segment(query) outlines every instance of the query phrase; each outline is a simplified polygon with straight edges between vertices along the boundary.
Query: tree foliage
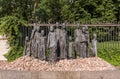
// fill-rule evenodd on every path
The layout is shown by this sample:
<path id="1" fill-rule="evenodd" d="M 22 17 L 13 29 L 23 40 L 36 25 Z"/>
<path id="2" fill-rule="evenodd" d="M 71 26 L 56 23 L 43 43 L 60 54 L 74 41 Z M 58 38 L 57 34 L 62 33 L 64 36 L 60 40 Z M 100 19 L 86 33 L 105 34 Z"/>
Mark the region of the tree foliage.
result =
<path id="1" fill-rule="evenodd" d="M 38 16 L 41 23 L 55 23 L 56 21 L 61 22 L 68 22 L 72 23 L 76 22 L 83 23 L 90 23 L 109 22 L 120 22 L 120 0 L 0 0 L 0 32 L 1 34 L 5 34 L 7 36 L 9 45 L 11 46 L 11 52 L 6 56 L 11 58 L 12 56 L 16 56 L 13 59 L 14 59 L 20 56 L 18 55 L 19 56 L 14 55 L 19 51 L 15 50 L 16 48 L 17 50 L 18 46 L 22 47 L 25 45 L 21 45 L 21 41 L 18 39 L 22 39 L 23 42 L 26 35 L 26 33 L 25 32 L 29 28 L 25 27 L 27 26 L 27 23 L 33 23 L 34 21 L 35 16 Z M 115 30 L 118 30 L 118 28 L 110 28 L 111 30 L 110 35 L 114 33 Z M 25 30 L 25 31 L 23 31 L 22 29 L 24 26 Z M 106 34 L 102 34 L 104 38 L 105 35 Z M 105 30 L 107 28 L 101 28 Z M 118 33 L 115 34 L 118 35 Z M 14 50 L 14 53 L 13 52 Z"/>

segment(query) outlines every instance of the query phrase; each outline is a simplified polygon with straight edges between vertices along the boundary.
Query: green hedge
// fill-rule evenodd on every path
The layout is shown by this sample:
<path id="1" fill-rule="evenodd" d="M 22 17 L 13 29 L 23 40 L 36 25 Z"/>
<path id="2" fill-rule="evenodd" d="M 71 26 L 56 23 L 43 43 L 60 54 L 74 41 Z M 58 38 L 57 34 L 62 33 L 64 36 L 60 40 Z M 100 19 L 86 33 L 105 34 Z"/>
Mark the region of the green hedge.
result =
<path id="1" fill-rule="evenodd" d="M 14 60 L 22 56 L 23 56 L 23 47 L 17 45 L 15 46 L 14 46 L 8 51 L 9 52 L 4 55 L 7 59 L 9 62 Z"/>
<path id="2" fill-rule="evenodd" d="M 25 35 L 21 29 L 23 27 L 27 26 L 27 22 L 24 20 L 22 20 L 24 19 L 19 17 L 13 16 L 5 16 L 1 18 L 0 19 L 0 34 L 5 35 L 6 35 L 8 41 L 9 47 L 10 45 L 10 50 L 9 51 L 6 55 L 5 53 L 5 57 L 9 60 L 7 61 L 10 61 L 14 60 L 19 57 L 22 56 L 23 52 L 23 46 L 25 45 L 21 44 L 24 42 L 24 38 L 25 36 L 23 35 Z M 22 40 L 23 42 L 21 42 Z"/>

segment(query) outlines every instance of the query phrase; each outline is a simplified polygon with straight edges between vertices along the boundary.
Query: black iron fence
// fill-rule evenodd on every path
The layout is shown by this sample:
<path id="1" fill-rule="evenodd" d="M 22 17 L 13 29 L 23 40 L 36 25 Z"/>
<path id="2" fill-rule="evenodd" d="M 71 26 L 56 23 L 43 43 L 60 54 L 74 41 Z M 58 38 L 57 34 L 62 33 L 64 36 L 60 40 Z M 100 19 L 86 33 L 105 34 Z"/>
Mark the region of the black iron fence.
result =
<path id="1" fill-rule="evenodd" d="M 98 46 L 99 49 L 103 49 L 110 48 L 110 49 L 115 48 L 120 49 L 120 24 L 82 24 L 80 25 L 82 30 L 82 27 L 87 26 L 88 26 L 89 33 L 90 39 L 90 43 L 92 39 L 93 38 L 93 34 L 95 33 L 97 34 Z M 24 35 L 23 33 L 23 38 L 20 39 L 20 44 L 23 44 L 24 46 L 24 40 L 26 36 L 29 36 L 29 39 L 33 28 L 33 24 L 29 24 L 29 27 L 23 27 L 22 26 L 21 31 L 23 31 Z M 74 32 L 76 28 L 76 24 L 66 24 L 66 28 L 67 34 L 68 36 L 72 36 L 73 42 L 74 40 Z M 55 24 L 37 24 L 38 27 L 40 27 L 40 31 L 43 30 L 45 31 L 45 35 L 47 38 L 47 36 L 49 32 L 49 28 L 51 25 L 56 26 Z M 63 24 L 59 25 L 62 26 L 62 25 Z"/>

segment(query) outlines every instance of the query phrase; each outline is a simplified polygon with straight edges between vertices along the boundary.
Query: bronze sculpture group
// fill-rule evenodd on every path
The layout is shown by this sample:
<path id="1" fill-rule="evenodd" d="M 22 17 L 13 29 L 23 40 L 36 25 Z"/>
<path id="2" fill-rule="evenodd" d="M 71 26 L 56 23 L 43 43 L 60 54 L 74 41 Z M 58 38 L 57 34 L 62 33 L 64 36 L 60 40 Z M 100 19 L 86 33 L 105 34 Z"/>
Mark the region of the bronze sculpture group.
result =
<path id="1" fill-rule="evenodd" d="M 50 26 L 49 32 L 47 36 L 44 36 L 44 30 L 41 30 L 40 32 L 40 27 L 35 24 L 34 24 L 30 39 L 27 38 L 29 37 L 26 37 L 24 53 L 24 55 L 28 55 L 39 59 L 42 60 L 47 60 L 52 62 L 56 61 L 60 59 L 71 59 L 79 57 L 84 58 L 90 57 L 89 56 L 89 38 L 90 40 L 89 36 L 88 27 L 86 26 L 81 28 L 83 29 L 81 31 L 80 24 L 77 24 L 77 28 L 74 32 L 74 39 L 75 39 L 73 42 L 72 36 L 68 36 L 67 33 L 66 29 L 65 31 L 66 25 L 67 24 L 63 23 L 61 29 L 60 28 L 59 29 L 60 25 L 59 23 L 56 23 L 56 28 L 55 30 L 54 26 Z M 92 41 L 92 47 L 91 49 L 93 53 L 93 56 L 97 56 L 97 45 L 96 34 L 94 34 L 94 37 Z M 47 51 L 47 56 L 46 54 Z"/>

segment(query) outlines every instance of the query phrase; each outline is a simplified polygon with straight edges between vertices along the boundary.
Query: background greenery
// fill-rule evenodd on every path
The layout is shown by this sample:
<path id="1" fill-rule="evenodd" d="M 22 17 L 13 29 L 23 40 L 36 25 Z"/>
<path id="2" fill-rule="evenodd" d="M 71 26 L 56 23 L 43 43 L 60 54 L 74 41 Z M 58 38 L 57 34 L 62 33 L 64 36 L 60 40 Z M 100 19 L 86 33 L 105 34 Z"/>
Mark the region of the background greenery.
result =
<path id="1" fill-rule="evenodd" d="M 98 56 L 102 58 L 111 64 L 116 66 L 120 66 L 120 61 L 119 63 L 120 59 L 120 42 L 100 42 L 102 43 L 98 43 Z"/>
<path id="2" fill-rule="evenodd" d="M 22 53 L 24 45 L 24 40 L 25 36 L 29 36 L 27 24 L 35 22 L 34 19 L 35 16 L 38 16 L 41 23 L 47 23 L 64 22 L 77 23 L 77 22 L 85 24 L 86 23 L 108 23 L 112 22 L 115 23 L 119 23 L 120 21 L 120 0 L 73 0 L 75 1 L 71 0 L 0 0 L 0 34 L 3 34 L 7 36 L 8 42 L 11 48 L 9 52 L 4 56 L 9 59 L 7 60 L 10 61 L 11 61 L 23 55 L 22 54 Z M 120 65 L 120 63 L 118 62 L 120 59 L 120 49 L 117 43 L 113 43 L 109 41 L 111 41 L 113 40 L 118 42 L 119 40 L 119 28 L 107 28 L 103 27 L 96 30 L 94 29 L 96 28 L 90 28 L 91 34 L 90 32 L 91 35 L 95 32 L 99 34 L 98 36 L 99 46 L 98 45 L 99 49 L 98 51 L 99 56 L 114 65 Z M 102 28 L 102 32 L 98 33 L 99 29 L 100 31 Z M 108 39 L 105 38 L 107 35 Z M 108 32 L 106 34 L 106 31 L 110 31 Z M 108 43 L 108 41 L 109 42 L 109 46 Z"/>

